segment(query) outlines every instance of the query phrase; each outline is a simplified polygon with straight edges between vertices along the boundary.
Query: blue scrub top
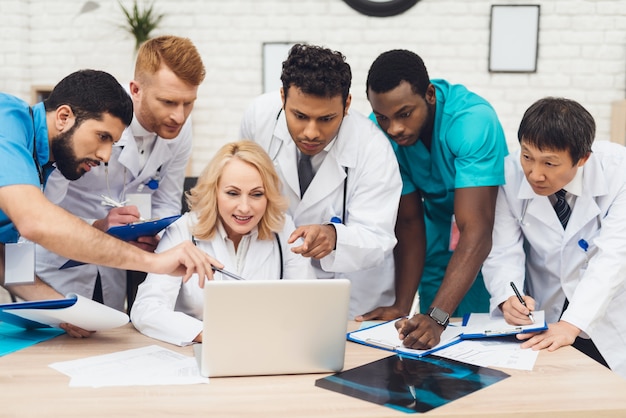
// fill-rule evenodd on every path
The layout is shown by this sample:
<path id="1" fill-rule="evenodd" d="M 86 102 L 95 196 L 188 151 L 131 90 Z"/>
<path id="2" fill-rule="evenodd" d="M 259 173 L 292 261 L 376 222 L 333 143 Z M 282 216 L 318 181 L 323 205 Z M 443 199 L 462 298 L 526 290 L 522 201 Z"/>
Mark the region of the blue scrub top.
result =
<path id="1" fill-rule="evenodd" d="M 461 85 L 453 85 L 444 80 L 432 79 L 436 92 L 436 108 L 430 152 L 420 140 L 408 147 L 401 147 L 390 139 L 400 167 L 403 183 L 403 195 L 419 190 L 423 198 L 425 215 L 427 242 L 426 264 L 420 287 L 420 295 L 423 299 L 422 312 L 428 306 L 440 284 L 452 253 L 449 248 L 451 221 L 454 210 L 454 193 L 456 188 L 498 186 L 505 183 L 504 168 L 504 158 L 508 153 L 505 136 L 495 111 L 486 100 Z M 474 312 L 485 311 L 488 307 L 488 300 L 479 302 Z M 429 287 L 432 298 L 422 294 L 422 287 Z M 470 304 L 468 308 L 460 306 L 457 314 L 464 309 L 474 309 Z M 373 112 L 369 117 L 377 123 Z"/>
<path id="2" fill-rule="evenodd" d="M 33 107 L 33 117 L 31 118 L 28 104 L 19 98 L 0 92 L 0 187 L 17 184 L 24 184 L 33 185 L 37 187 L 41 187 L 37 166 L 33 158 L 34 139 L 36 138 L 37 159 L 42 167 L 49 161 L 49 149 L 45 110 L 42 102 Z M 10 243 L 17 242 L 19 235 L 13 224 L 8 218 L 4 212 L 0 211 L 0 243 Z"/>

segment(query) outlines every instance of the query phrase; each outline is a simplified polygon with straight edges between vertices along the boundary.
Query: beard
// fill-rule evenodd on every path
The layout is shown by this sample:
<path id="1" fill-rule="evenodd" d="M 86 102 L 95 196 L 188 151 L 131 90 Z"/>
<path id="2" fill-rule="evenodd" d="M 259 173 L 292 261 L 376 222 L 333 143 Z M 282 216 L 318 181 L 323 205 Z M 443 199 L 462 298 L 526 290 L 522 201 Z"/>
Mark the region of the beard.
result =
<path id="1" fill-rule="evenodd" d="M 51 146 L 52 155 L 54 156 L 55 162 L 57 168 L 65 178 L 71 181 L 79 179 L 86 171 L 81 166 L 84 160 L 78 160 L 72 146 L 73 144 L 73 136 L 78 124 L 76 124 L 66 132 L 58 134 L 52 141 Z"/>

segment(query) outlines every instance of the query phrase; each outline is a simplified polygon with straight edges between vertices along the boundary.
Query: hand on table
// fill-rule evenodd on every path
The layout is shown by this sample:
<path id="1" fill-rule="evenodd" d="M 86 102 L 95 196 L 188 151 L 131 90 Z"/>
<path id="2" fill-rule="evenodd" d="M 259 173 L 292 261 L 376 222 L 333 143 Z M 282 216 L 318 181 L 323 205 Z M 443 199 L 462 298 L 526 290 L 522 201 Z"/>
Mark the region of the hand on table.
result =
<path id="1" fill-rule="evenodd" d="M 86 338 L 91 336 L 95 331 L 88 331 L 71 324 L 65 323 L 63 323 L 59 325 L 60 328 L 66 331 L 68 335 L 74 338 Z"/>
<path id="2" fill-rule="evenodd" d="M 399 332 L 399 338 L 403 341 L 403 345 L 409 348 L 421 350 L 432 348 L 440 342 L 441 335 L 444 330 L 444 327 L 436 323 L 429 315 L 417 314 L 410 318 L 401 319 L 395 323 L 396 328 Z"/>
<path id="3" fill-rule="evenodd" d="M 367 313 L 355 317 L 355 321 L 362 322 L 360 321 L 378 320 L 382 320 L 387 321 L 402 317 L 406 315 L 406 312 L 397 307 L 393 305 L 392 306 L 378 307 L 371 311 Z"/>

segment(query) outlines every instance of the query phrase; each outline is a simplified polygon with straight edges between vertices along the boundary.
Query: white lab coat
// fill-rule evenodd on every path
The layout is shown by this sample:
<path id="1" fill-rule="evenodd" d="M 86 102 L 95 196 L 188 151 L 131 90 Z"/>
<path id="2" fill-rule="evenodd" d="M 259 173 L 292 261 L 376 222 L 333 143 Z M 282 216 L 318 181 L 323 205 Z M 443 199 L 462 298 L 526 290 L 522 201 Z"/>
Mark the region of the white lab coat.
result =
<path id="1" fill-rule="evenodd" d="M 46 183 L 45 194 L 51 201 L 92 224 L 97 219 L 104 218 L 111 208 L 101 204 L 103 194 L 119 201 L 125 200 L 125 194 L 138 192 L 151 194 L 151 218 L 164 217 L 179 214 L 181 209 L 181 199 L 186 168 L 192 147 L 192 125 L 189 117 L 177 138 L 167 140 L 161 138 L 157 139 L 144 167 L 140 169 L 139 153 L 134 136 L 155 136 L 147 131 L 134 119 L 124 132 L 119 142 L 114 145 L 108 167 L 108 175 L 104 164 L 93 168 L 81 178 L 71 182 L 64 178 L 58 170 L 54 170 Z M 105 304 L 119 310 L 124 310 L 126 291 L 126 271 L 112 268 L 93 265 L 83 265 L 62 270 L 58 270 L 67 260 L 37 245 L 36 260 L 37 272 L 41 278 L 62 294 L 72 292 L 91 298 L 93 294 L 97 273 L 100 272 L 104 300 Z M 147 182 L 160 176 L 158 189 L 153 190 L 146 186 Z M 68 238 L 72 236 L 69 230 Z"/>
<path id="2" fill-rule="evenodd" d="M 497 201 L 492 250 L 482 269 L 486 286 L 491 295 L 490 309 L 493 315 L 501 315 L 498 305 L 513 295 L 509 282 L 513 281 L 520 289 L 524 288 L 537 302 L 536 310 L 545 310 L 547 323 L 557 322 L 566 296 L 570 304 L 561 318 L 582 330 L 581 338 L 589 335 L 611 368 L 626 379 L 626 270 L 626 148 L 607 142 L 594 143 L 593 152 L 584 167 L 582 195 L 576 198 L 568 225 L 564 231 L 548 198 L 534 194 L 524 175 L 519 162 L 519 152 L 506 158 L 506 184 L 500 187 Z M 587 253 L 578 245 L 582 238 L 589 246 Z"/>
<path id="3" fill-rule="evenodd" d="M 344 118 L 338 135 L 302 199 L 300 195 L 297 168 L 297 149 L 289 133 L 284 112 L 280 112 L 282 105 L 279 92 L 266 94 L 256 99 L 247 110 L 242 121 L 240 137 L 258 142 L 268 153 L 272 159 L 283 184 L 283 193 L 290 201 L 289 212 L 297 226 L 329 223 L 332 217 L 343 218 L 344 206 L 344 184 L 346 173 L 344 168 L 348 167 L 345 218 L 342 224 L 334 224 L 337 232 L 337 248 L 319 262 L 312 260 L 318 278 L 348 278 L 351 282 L 350 318 L 365 313 L 377 307 L 392 305 L 395 299 L 393 249 L 396 243 L 394 230 L 402 184 L 397 162 L 391 146 L 381 130 L 362 114 L 352 111 Z"/>
<path id="4" fill-rule="evenodd" d="M 150 273 L 139 287 L 136 299 L 131 310 L 131 319 L 134 326 L 145 335 L 174 344 L 181 345 L 189 344 L 202 330 L 203 306 L 204 306 L 203 289 L 199 287 L 197 274 L 193 275 L 184 285 L 180 277 Z M 295 279 L 304 280 L 315 279 L 314 271 L 307 259 L 290 251 L 290 245 L 286 242 L 294 226 L 292 219 L 287 216 L 283 230 L 278 233 L 280 247 L 276 239 L 259 241 L 256 228 L 250 234 L 250 241 L 242 271 L 237 270 L 237 260 L 230 255 L 226 245 L 224 229 L 218 230 L 212 239 L 207 241 L 197 240 L 198 247 L 224 264 L 224 269 L 239 275 L 247 280 L 278 280 L 281 273 L 280 259 L 282 251 L 283 269 L 282 276 L 284 280 Z M 197 222 L 196 214 L 190 211 L 169 227 L 159 245 L 158 252 L 164 251 L 184 241 L 190 241 L 192 238 L 190 226 Z M 229 279 L 219 273 L 215 273 L 215 280 Z M 251 311 L 251 320 L 255 314 Z"/>

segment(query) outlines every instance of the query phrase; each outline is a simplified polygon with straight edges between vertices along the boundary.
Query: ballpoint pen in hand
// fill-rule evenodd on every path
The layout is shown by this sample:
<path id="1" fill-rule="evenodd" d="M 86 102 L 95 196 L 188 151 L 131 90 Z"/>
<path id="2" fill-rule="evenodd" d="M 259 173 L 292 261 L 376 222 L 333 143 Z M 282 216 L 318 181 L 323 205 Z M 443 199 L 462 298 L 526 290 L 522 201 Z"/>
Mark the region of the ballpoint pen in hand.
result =
<path id="1" fill-rule="evenodd" d="M 119 202 L 115 200 L 108 196 L 101 194 L 102 199 L 101 204 L 105 206 L 117 207 L 119 208 L 124 207 L 127 202 L 128 204 L 128 201 Z M 140 222 L 145 222 L 148 220 L 140 216 L 139 219 Z"/>
<path id="2" fill-rule="evenodd" d="M 246 281 L 245 280 L 245 279 L 235 274 L 212 265 L 211 267 L 214 272 L 219 272 L 223 274 L 236 280 Z M 194 235 L 192 235 L 191 240 L 194 246 L 197 246 L 197 241 Z"/>
<path id="3" fill-rule="evenodd" d="M 212 266 L 212 270 L 223 274 L 236 280 L 241 280 L 245 281 L 245 279 L 235 274 L 225 270 Z"/>
<path id="4" fill-rule="evenodd" d="M 515 294 L 519 301 L 523 306 L 527 307 L 526 303 L 525 302 L 517 288 L 514 282 L 510 282 L 510 284 Z M 534 324 L 535 322 L 534 318 L 531 312 L 529 312 L 528 316 L 531 320 Z"/>

